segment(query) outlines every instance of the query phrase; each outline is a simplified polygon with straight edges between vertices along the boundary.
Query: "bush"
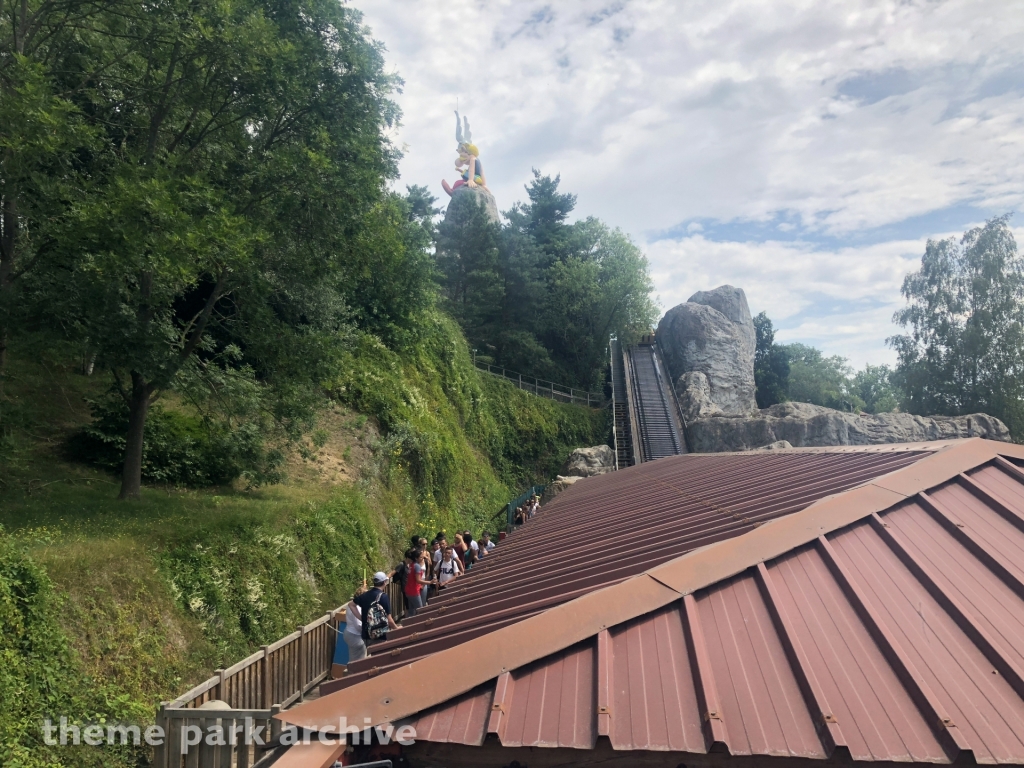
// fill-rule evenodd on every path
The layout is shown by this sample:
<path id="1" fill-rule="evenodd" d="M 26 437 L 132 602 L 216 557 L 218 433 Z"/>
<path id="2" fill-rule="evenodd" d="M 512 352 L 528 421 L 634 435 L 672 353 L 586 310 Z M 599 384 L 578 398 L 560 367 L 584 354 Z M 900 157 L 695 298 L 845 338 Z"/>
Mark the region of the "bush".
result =
<path id="1" fill-rule="evenodd" d="M 253 486 L 280 481 L 279 467 L 283 459 L 279 452 L 266 450 L 262 434 L 256 425 L 248 423 L 233 428 L 153 405 L 145 426 L 142 480 L 147 483 L 192 487 L 202 487 L 226 484 L 244 476 Z M 128 406 L 119 398 L 110 398 L 92 403 L 93 423 L 81 429 L 70 438 L 66 449 L 70 458 L 119 474 L 123 465 L 128 419 Z"/>

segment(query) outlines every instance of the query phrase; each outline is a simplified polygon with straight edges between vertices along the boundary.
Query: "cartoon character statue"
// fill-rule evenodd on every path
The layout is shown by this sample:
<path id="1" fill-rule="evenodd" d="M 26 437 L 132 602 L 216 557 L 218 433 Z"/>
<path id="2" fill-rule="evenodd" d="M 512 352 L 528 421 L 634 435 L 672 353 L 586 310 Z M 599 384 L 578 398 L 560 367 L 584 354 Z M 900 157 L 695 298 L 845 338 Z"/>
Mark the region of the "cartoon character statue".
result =
<path id="1" fill-rule="evenodd" d="M 461 118 L 457 109 L 456 112 L 456 134 L 458 158 L 455 163 L 455 167 L 462 177 L 450 186 L 446 180 L 442 180 L 442 185 L 446 193 L 450 195 L 461 186 L 466 185 L 472 188 L 479 186 L 486 188 L 486 179 L 481 161 L 479 157 L 479 149 L 473 144 L 468 118 Z"/>

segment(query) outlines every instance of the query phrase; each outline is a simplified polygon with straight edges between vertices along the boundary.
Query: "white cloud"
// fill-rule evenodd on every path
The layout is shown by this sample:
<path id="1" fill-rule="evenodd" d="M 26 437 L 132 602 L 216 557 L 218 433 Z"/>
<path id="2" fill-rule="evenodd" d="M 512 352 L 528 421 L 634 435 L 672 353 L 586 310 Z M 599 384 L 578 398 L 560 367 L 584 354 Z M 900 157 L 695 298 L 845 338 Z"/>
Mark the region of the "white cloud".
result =
<path id="1" fill-rule="evenodd" d="M 396 140 L 407 145 L 401 183 L 426 184 L 440 196 L 440 178 L 452 175 L 455 99 L 470 117 L 492 190 L 503 209 L 522 198 L 531 167 L 562 175 L 564 189 L 578 194 L 577 214 L 598 216 L 632 234 L 649 251 L 663 307 L 727 280 L 745 288 L 755 309 L 764 308 L 790 333 L 861 361 L 889 359 L 884 344 L 903 273 L 920 257 L 927 231 L 907 231 L 906 219 L 970 205 L 1002 212 L 1024 204 L 1024 87 L 1017 76 L 1024 61 L 1024 2 L 1003 0 L 786 2 L 752 0 L 517 2 L 506 0 L 374 0 L 360 4 L 374 35 L 388 46 L 388 60 L 407 82 L 399 101 L 406 115 Z M 737 236 L 738 242 L 717 242 L 697 220 L 771 220 L 780 210 L 788 214 L 784 226 L 809 239 L 828 236 L 827 247 Z M 857 246 L 864 229 L 894 227 L 889 242 Z M 654 236 L 681 224 L 680 241 L 655 240 Z M 836 316 L 828 307 L 829 297 L 842 300 L 845 314 Z"/>

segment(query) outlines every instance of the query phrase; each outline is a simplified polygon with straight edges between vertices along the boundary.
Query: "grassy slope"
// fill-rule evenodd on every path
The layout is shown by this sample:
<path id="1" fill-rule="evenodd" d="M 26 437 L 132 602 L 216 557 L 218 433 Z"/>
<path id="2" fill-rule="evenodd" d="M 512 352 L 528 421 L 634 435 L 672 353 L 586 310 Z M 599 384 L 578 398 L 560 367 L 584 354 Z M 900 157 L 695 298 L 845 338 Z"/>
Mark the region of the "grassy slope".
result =
<path id="1" fill-rule="evenodd" d="M 409 534 L 468 526 L 479 531 L 520 487 L 549 478 L 572 447 L 604 441 L 606 415 L 535 398 L 473 368 L 465 342 L 450 318 L 432 315 L 416 348 L 399 355 L 369 338 L 360 338 L 331 385 L 337 404 L 324 423 L 332 434 L 325 454 L 313 465 L 294 460 L 287 482 L 265 489 L 216 488 L 199 491 L 149 488 L 140 504 L 115 502 L 116 478 L 61 460 L 60 446 L 68 434 L 90 417 L 84 399 L 98 396 L 108 384 L 100 374 L 84 378 L 61 355 L 47 358 L 25 348 L 13 355 L 0 451 L 0 543 L 15 557 L 38 565 L 53 585 L 53 600 L 46 599 L 44 636 L 72 644 L 74 674 L 61 675 L 57 700 L 74 715 L 146 719 L 155 702 L 175 696 L 194 683 L 346 599 L 364 571 L 388 566 Z M 37 744 L 20 759 L 1 742 L 34 738 L 30 727 L 27 736 L 0 733 L 0 765 L 88 764 L 94 754 L 61 750 L 49 754 Z M 0 654 L 24 645 L 25 636 L 1 636 Z M 106 764 L 130 763 L 131 754 L 107 754 Z M 14 576 L 0 572 L 0 586 L 14 584 Z"/>

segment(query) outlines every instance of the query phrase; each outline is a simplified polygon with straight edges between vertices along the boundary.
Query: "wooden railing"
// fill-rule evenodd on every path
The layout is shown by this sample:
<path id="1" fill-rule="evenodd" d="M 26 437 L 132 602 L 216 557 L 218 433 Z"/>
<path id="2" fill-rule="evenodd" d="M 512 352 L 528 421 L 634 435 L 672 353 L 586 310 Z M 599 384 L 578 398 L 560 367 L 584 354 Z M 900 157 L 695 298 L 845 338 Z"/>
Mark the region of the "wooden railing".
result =
<path id="1" fill-rule="evenodd" d="M 567 403 L 584 405 L 597 408 L 602 407 L 606 404 L 605 397 L 601 394 L 583 391 L 512 371 L 480 361 L 474 360 L 475 365 L 480 369 L 504 379 L 518 388 L 539 396 Z"/>
<path id="2" fill-rule="evenodd" d="M 333 611 L 258 651 L 229 668 L 217 670 L 214 676 L 172 701 L 161 703 L 155 724 L 163 728 L 165 745 L 155 749 L 155 768 L 189 768 L 194 765 L 227 766 L 250 768 L 263 756 L 258 748 L 240 744 L 223 746 L 200 744 L 192 748 L 187 755 L 180 755 L 181 732 L 186 725 L 200 725 L 205 737 L 207 725 L 222 728 L 245 725 L 245 720 L 267 726 L 267 733 L 277 721 L 271 721 L 272 715 L 296 702 L 328 676 L 331 670 L 335 647 L 345 614 L 343 607 Z M 223 701 L 229 709 L 199 709 L 203 705 L 215 701 Z"/>
<path id="3" fill-rule="evenodd" d="M 233 708 L 246 709 L 268 708 L 274 704 L 286 707 L 298 699 L 323 679 L 330 671 L 339 622 L 344 620 L 344 607 L 329 613 L 256 652 L 227 669 L 217 670 L 214 676 L 166 705 L 170 708 L 196 708 L 211 700 L 223 701 Z"/>

